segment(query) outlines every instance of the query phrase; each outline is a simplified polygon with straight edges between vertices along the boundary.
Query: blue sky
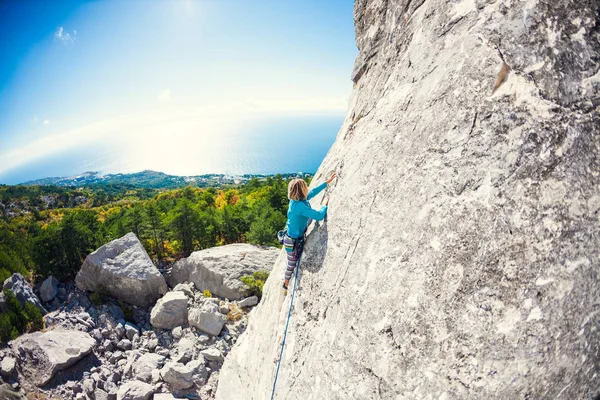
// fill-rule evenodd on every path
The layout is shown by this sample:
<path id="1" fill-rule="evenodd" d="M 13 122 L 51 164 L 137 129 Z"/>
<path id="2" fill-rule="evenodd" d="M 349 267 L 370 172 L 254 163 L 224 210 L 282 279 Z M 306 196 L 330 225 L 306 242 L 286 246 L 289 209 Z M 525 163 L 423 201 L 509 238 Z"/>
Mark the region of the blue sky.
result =
<path id="1" fill-rule="evenodd" d="M 356 53 L 352 15 L 353 1 L 197 0 L 101 1 L 0 1 L 0 168 L 0 178 L 16 168 L 50 157 L 65 150 L 104 141 L 139 143 L 146 135 L 166 139 L 165 131 L 179 138 L 195 137 L 197 132 L 210 131 L 216 138 L 249 125 L 255 116 L 303 116 L 344 115 L 351 88 L 350 74 Z M 161 125 L 160 132 L 152 129 Z"/>

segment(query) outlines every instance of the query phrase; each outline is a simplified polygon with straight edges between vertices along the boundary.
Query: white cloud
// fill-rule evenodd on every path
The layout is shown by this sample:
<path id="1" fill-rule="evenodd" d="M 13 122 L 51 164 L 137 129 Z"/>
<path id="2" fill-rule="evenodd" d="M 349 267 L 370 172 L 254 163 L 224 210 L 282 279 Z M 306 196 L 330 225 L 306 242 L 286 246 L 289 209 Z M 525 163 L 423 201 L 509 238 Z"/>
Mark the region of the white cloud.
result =
<path id="1" fill-rule="evenodd" d="M 43 122 L 44 125 L 46 125 L 50 124 L 50 120 L 49 119 L 45 119 Z"/>
<path id="2" fill-rule="evenodd" d="M 75 41 L 76 39 L 77 32 L 78 31 L 74 30 L 72 35 L 67 32 L 65 32 L 63 27 L 59 27 L 55 33 L 54 34 L 55 40 L 58 40 L 64 43 L 71 43 Z"/>
<path id="3" fill-rule="evenodd" d="M 169 101 L 171 98 L 171 93 L 170 89 L 166 89 L 160 93 L 157 97 L 157 100 L 160 101 Z"/>

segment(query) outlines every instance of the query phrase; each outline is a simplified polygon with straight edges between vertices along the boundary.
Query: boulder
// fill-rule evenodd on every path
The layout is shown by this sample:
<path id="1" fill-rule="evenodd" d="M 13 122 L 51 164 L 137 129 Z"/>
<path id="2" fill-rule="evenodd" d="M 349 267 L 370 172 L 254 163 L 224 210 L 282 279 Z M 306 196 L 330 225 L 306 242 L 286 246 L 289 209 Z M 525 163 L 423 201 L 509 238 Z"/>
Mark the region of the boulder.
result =
<path id="1" fill-rule="evenodd" d="M 0 364 L 0 376 L 7 378 L 11 377 L 15 372 L 16 370 L 16 360 L 12 357 L 8 356 L 3 358 L 1 363 Z"/>
<path id="2" fill-rule="evenodd" d="M 160 299 L 152 309 L 150 317 L 151 323 L 154 327 L 162 329 L 172 329 L 178 326 L 183 325 L 187 322 L 188 314 L 187 308 L 188 306 L 188 296 L 180 291 L 174 291 L 168 293 Z"/>
<path id="3" fill-rule="evenodd" d="M 45 309 L 29 284 L 25 280 L 22 275 L 18 273 L 14 273 L 11 277 L 7 278 L 4 282 L 3 289 L 10 289 L 17 299 L 24 307 L 27 302 L 31 303 L 37 307 L 43 315 L 47 313 Z"/>
<path id="4" fill-rule="evenodd" d="M 58 287 L 59 281 L 55 277 L 51 276 L 44 280 L 39 290 L 40 294 L 40 299 L 44 302 L 48 302 L 54 299 L 58 292 Z"/>
<path id="5" fill-rule="evenodd" d="M 161 376 L 164 381 L 168 383 L 173 390 L 181 390 L 190 388 L 194 386 L 196 380 L 205 381 L 207 377 L 207 372 L 204 366 L 204 359 L 196 360 L 191 361 L 185 365 L 173 362 L 167 363 L 160 371 Z"/>
<path id="6" fill-rule="evenodd" d="M 120 385 L 117 394 L 117 400 L 150 400 L 152 396 L 155 388 L 151 385 L 140 381 L 130 381 Z"/>
<path id="7" fill-rule="evenodd" d="M 246 286 L 239 278 L 253 273 L 260 270 L 271 270 L 280 250 L 276 248 L 263 248 L 247 244 L 232 244 L 199 251 L 193 253 L 188 257 L 177 261 L 170 271 L 169 283 L 172 287 L 184 282 L 193 282 L 197 290 L 201 291 L 208 290 L 214 295 L 232 300 L 237 300 L 243 297 L 243 290 Z"/>
<path id="8" fill-rule="evenodd" d="M 38 386 L 47 384 L 57 371 L 66 369 L 90 353 L 96 342 L 90 335 L 84 332 L 60 330 L 53 330 L 46 332 L 37 332 L 24 335 L 11 342 L 12 351 L 20 358 L 21 372 Z"/>
<path id="9" fill-rule="evenodd" d="M 162 368 L 165 360 L 165 357 L 152 353 L 147 353 L 142 355 L 136 359 L 132 366 L 132 374 L 135 378 L 135 379 L 150 383 L 152 379 L 152 371 Z"/>
<path id="10" fill-rule="evenodd" d="M 96 291 L 102 288 L 112 296 L 128 303 L 142 307 L 151 307 L 159 297 L 167 292 L 167 288 L 165 280 L 150 258 L 135 234 L 129 233 L 121 238 L 112 241 L 104 245 L 92 253 L 88 255 L 76 277 L 77 288 L 88 291 Z"/>
<path id="11" fill-rule="evenodd" d="M 189 312 L 188 321 L 189 325 L 197 328 L 204 332 L 215 336 L 219 334 L 225 323 L 226 319 L 223 314 L 219 312 L 217 305 L 206 302 L 199 307 L 191 309 Z"/>
<path id="12" fill-rule="evenodd" d="M 238 302 L 238 306 L 241 307 L 247 307 L 256 306 L 254 305 L 258 304 L 258 297 L 256 296 L 253 296 L 245 298 L 244 299 Z"/>

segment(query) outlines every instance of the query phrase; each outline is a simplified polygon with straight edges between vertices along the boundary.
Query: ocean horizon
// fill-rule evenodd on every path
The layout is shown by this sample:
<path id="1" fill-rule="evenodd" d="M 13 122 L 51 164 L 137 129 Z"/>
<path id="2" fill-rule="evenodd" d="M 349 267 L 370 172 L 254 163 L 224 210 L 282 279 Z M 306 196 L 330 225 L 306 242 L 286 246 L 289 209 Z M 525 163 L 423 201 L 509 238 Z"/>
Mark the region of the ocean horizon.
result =
<path id="1" fill-rule="evenodd" d="M 236 130 L 230 130 L 225 134 L 215 134 L 208 132 L 199 132 L 194 135 L 165 132 L 148 136 L 138 134 L 126 140 L 117 136 L 102 137 L 95 141 L 64 149 L 51 155 L 0 173 L 0 184 L 14 185 L 45 178 L 77 176 L 92 171 L 102 174 L 135 173 L 147 170 L 159 171 L 169 175 L 188 176 L 211 174 L 222 174 L 236 176 L 247 174 L 270 175 L 280 173 L 315 173 L 334 141 L 344 119 L 342 115 L 279 117 L 252 121 Z"/>

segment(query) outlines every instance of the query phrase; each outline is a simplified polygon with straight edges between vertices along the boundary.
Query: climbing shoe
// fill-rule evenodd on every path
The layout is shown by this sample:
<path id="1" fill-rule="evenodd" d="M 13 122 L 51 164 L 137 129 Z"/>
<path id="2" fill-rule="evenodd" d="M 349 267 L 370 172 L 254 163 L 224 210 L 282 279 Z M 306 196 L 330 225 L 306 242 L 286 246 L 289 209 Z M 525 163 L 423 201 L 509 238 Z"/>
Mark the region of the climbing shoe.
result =
<path id="1" fill-rule="evenodd" d="M 285 283 L 285 281 L 282 286 L 284 290 L 288 290 L 288 287 Z"/>

